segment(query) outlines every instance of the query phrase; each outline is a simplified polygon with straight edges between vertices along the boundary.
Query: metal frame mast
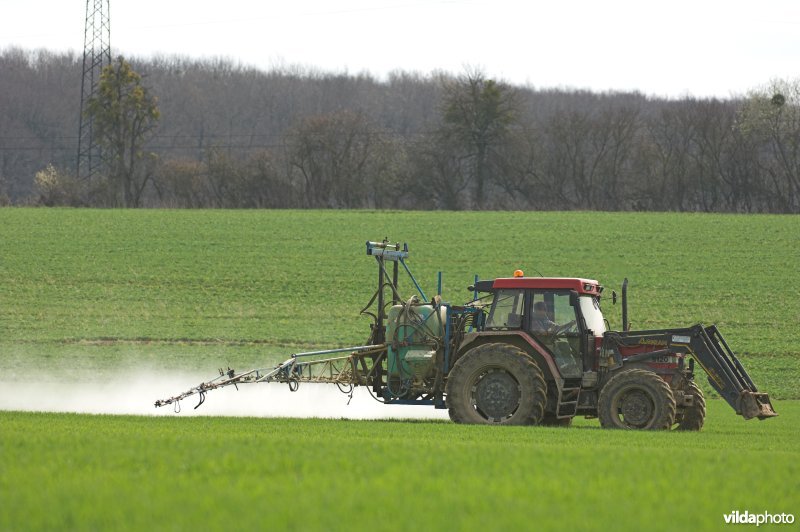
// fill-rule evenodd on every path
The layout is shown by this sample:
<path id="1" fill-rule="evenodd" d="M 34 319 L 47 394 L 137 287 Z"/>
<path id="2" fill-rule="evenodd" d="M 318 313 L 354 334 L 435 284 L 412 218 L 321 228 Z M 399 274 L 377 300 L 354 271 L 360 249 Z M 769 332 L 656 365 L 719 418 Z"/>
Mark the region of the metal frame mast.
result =
<path id="1" fill-rule="evenodd" d="M 95 141 L 92 120 L 84 114 L 89 100 L 96 93 L 102 69 L 111 63 L 110 32 L 110 0 L 86 0 L 86 11 L 80 109 L 77 166 L 77 177 L 87 179 L 93 177 L 97 172 L 100 166 L 101 158 L 99 147 Z"/>

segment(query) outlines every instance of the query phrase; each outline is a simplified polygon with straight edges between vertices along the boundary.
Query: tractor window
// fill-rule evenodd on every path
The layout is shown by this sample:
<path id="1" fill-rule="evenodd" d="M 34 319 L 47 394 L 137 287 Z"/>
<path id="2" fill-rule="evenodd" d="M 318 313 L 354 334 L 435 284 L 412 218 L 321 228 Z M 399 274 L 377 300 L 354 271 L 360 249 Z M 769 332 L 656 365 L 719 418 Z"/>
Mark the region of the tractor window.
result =
<path id="1" fill-rule="evenodd" d="M 580 304 L 582 313 L 585 320 L 587 328 L 593 331 L 596 336 L 601 336 L 605 333 L 606 329 L 604 318 L 600 307 L 599 300 L 595 297 L 585 295 L 580 297 Z"/>
<path id="2" fill-rule="evenodd" d="M 550 351 L 563 376 L 571 378 L 580 377 L 582 373 L 582 360 L 580 350 L 580 338 L 576 315 L 576 310 L 570 303 L 570 292 L 537 291 L 532 293 L 532 312 L 528 322 L 530 331 L 544 347 Z"/>
<path id="3" fill-rule="evenodd" d="M 530 321 L 532 332 L 540 332 L 545 333 L 563 330 L 569 330 L 577 332 L 575 325 L 576 315 L 575 308 L 570 305 L 570 298 L 569 293 L 543 292 L 534 292 L 532 296 L 532 308 L 533 310 Z"/>
<path id="4" fill-rule="evenodd" d="M 520 328 L 522 324 L 523 303 L 524 299 L 522 292 L 517 290 L 499 290 L 495 295 L 493 301 L 486 323 L 486 328 L 501 328 L 505 329 L 514 328 Z"/>

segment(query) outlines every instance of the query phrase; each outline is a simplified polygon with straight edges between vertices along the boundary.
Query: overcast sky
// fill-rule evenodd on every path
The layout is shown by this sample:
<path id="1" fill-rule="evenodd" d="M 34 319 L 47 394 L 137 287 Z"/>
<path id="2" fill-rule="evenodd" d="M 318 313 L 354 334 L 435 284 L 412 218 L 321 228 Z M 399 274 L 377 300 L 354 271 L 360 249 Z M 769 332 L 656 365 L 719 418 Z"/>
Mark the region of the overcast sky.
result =
<path id="1" fill-rule="evenodd" d="M 265 69 L 278 65 L 303 65 L 326 71 L 369 72 L 382 79 L 391 70 L 464 72 L 465 66 L 482 68 L 487 75 L 521 85 L 612 90 L 639 90 L 648 94 L 675 97 L 687 95 L 729 97 L 766 84 L 771 78 L 800 78 L 800 0 L 608 0 L 604 1 L 470 0 L 304 0 L 251 2 L 242 0 L 111 0 L 111 41 L 115 54 L 145 57 L 155 54 L 175 54 L 193 57 L 220 56 Z M 86 0 L 0 0 L 0 48 L 13 46 L 82 52 Z"/>

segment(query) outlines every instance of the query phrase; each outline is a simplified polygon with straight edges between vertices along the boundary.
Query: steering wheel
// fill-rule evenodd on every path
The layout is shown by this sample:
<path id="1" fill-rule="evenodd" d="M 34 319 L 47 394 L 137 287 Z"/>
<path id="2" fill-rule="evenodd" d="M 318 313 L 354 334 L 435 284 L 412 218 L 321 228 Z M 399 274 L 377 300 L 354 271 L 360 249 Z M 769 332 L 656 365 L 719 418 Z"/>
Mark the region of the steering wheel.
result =
<path id="1" fill-rule="evenodd" d="M 576 328 L 577 322 L 573 320 L 569 322 L 559 326 L 559 325 L 554 326 L 551 330 L 556 335 L 563 333 L 570 332 L 577 332 L 577 326 Z"/>

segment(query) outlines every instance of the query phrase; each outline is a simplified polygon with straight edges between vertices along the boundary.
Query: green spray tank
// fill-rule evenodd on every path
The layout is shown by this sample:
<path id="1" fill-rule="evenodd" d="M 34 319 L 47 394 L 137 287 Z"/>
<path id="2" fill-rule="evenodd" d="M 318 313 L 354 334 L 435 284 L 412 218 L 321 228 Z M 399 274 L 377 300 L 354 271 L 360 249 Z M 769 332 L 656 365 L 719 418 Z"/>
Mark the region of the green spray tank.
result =
<path id="1" fill-rule="evenodd" d="M 405 302 L 393 306 L 388 310 L 386 335 L 387 345 L 387 390 L 391 397 L 386 398 L 412 398 L 416 395 L 415 389 L 429 389 L 436 376 L 436 369 L 439 362 L 436 355 L 442 353 L 441 349 L 447 316 L 446 308 L 441 303 L 438 295 L 429 303 L 422 302 L 416 295 Z"/>

